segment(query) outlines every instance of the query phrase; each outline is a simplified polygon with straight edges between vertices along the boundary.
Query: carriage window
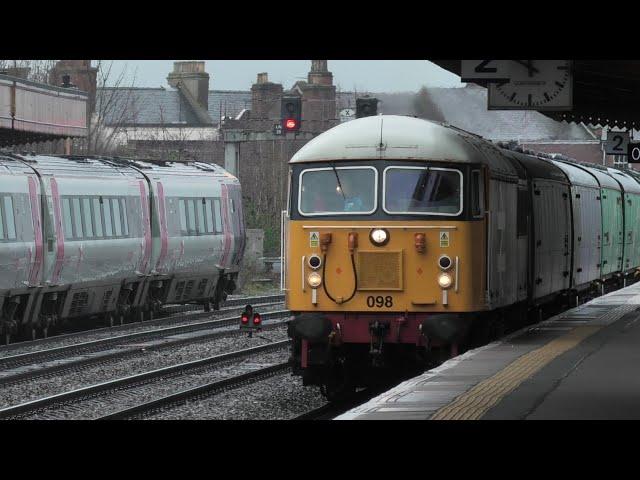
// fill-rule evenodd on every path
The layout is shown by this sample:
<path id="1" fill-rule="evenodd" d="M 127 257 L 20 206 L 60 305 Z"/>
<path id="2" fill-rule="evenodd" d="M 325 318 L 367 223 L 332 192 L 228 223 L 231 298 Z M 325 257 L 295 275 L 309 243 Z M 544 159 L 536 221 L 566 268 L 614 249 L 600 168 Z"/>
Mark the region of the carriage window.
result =
<path id="1" fill-rule="evenodd" d="M 221 207 L 220 200 L 219 198 L 214 198 L 214 218 L 215 232 L 218 233 L 222 233 L 223 230 L 222 225 Z"/>
<path id="2" fill-rule="evenodd" d="M 475 217 L 481 217 L 484 212 L 484 185 L 482 179 L 481 172 L 478 170 L 473 170 L 471 173 L 471 214 Z"/>
<path id="3" fill-rule="evenodd" d="M 91 203 L 90 198 L 86 197 L 82 199 L 82 205 L 84 224 L 84 229 L 86 237 L 91 238 L 93 237 L 93 231 L 91 215 Z"/>
<path id="4" fill-rule="evenodd" d="M 197 206 L 196 204 L 197 218 L 198 222 L 197 223 L 197 228 L 199 236 L 206 233 L 205 227 L 204 206 L 204 198 L 196 200 Z"/>
<path id="5" fill-rule="evenodd" d="M 360 214 L 370 214 L 376 210 L 377 171 L 370 167 L 339 167 L 331 168 L 310 169 L 303 171 L 300 176 L 299 195 L 299 210 L 302 215 Z"/>
<path id="6" fill-rule="evenodd" d="M 103 237 L 103 229 L 102 214 L 100 202 L 100 198 L 93 198 L 93 215 L 95 227 L 95 233 L 97 237 Z"/>
<path id="7" fill-rule="evenodd" d="M 74 232 L 74 238 L 79 239 L 83 238 L 82 219 L 80 205 L 80 198 L 73 198 L 72 201 L 73 210 L 72 211 L 75 229 Z"/>
<path id="8" fill-rule="evenodd" d="M 189 199 L 185 202 L 187 202 L 187 211 L 188 215 L 187 219 L 188 227 L 188 235 L 196 235 L 195 216 L 195 208 L 193 199 Z"/>
<path id="9" fill-rule="evenodd" d="M 120 204 L 122 220 L 123 228 L 123 233 L 125 236 L 129 236 L 129 232 L 128 221 L 126 206 L 126 199 L 124 198 L 120 198 Z"/>
<path id="10" fill-rule="evenodd" d="M 120 206 L 119 202 L 117 198 L 111 198 L 111 204 L 113 215 L 115 231 L 115 236 L 119 237 L 122 236 L 122 225 L 120 211 Z"/>
<path id="11" fill-rule="evenodd" d="M 113 237 L 112 215 L 110 206 L 110 202 L 108 198 L 103 198 L 103 207 L 105 226 L 105 237 Z"/>
<path id="12" fill-rule="evenodd" d="M 73 239 L 72 215 L 71 210 L 71 204 L 69 198 L 62 198 L 62 204 L 64 227 L 64 235 L 65 239 Z"/>
<path id="13" fill-rule="evenodd" d="M 462 211 L 462 175 L 460 171 L 448 169 L 425 167 L 390 167 L 385 170 L 384 208 L 387 213 L 408 214 L 459 215 Z"/>
<path id="14" fill-rule="evenodd" d="M 186 237 L 187 233 L 186 209 L 186 208 L 184 199 L 180 199 L 179 202 L 179 211 L 181 230 L 181 235 Z"/>
<path id="15" fill-rule="evenodd" d="M 207 225 L 206 230 L 207 233 L 212 233 L 214 232 L 213 227 L 213 217 L 212 200 L 210 199 L 206 199 L 205 208 L 205 216 Z"/>

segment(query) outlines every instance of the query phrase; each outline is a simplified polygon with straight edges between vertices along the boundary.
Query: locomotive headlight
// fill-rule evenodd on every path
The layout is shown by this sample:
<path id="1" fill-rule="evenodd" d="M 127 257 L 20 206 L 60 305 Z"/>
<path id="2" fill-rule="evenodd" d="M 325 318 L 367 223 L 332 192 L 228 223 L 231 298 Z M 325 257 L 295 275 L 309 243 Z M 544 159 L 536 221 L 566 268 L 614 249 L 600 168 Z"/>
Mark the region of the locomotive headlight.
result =
<path id="1" fill-rule="evenodd" d="M 438 276 L 437 280 L 440 287 L 444 289 L 448 289 L 452 284 L 452 277 L 447 273 L 440 273 Z"/>
<path id="2" fill-rule="evenodd" d="M 384 229 L 373 229 L 370 234 L 370 238 L 373 244 L 378 246 L 382 246 L 386 244 L 389 240 L 389 233 Z"/>
<path id="3" fill-rule="evenodd" d="M 308 283 L 311 288 L 316 288 L 320 286 L 322 282 L 322 278 L 320 274 L 316 272 L 312 272 L 308 275 L 307 279 Z"/>

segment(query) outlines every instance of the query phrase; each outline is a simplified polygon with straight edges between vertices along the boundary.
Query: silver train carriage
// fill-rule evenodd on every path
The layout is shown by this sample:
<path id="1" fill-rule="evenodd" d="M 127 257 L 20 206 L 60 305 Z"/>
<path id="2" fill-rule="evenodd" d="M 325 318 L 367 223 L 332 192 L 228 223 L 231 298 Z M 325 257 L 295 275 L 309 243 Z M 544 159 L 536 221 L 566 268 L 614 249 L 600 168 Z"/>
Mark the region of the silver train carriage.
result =
<path id="1" fill-rule="evenodd" d="M 195 303 L 216 308 L 234 289 L 245 244 L 240 185 L 236 178 L 217 165 L 198 163 L 189 164 L 99 157 L 0 154 L 0 333 L 5 335 L 31 330 L 32 334 L 68 319 L 101 316 L 107 319 L 152 316 L 163 303 Z"/>

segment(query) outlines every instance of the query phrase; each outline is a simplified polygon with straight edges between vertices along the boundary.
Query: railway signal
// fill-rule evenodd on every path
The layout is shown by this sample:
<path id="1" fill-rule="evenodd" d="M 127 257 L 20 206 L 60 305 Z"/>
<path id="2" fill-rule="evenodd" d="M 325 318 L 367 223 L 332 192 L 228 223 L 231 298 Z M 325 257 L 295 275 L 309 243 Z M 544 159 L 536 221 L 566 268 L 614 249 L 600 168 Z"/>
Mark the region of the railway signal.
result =
<path id="1" fill-rule="evenodd" d="M 240 321 L 240 330 L 248 332 L 248 336 L 252 338 L 253 331 L 260 331 L 262 324 L 262 319 L 259 313 L 254 311 L 253 307 L 251 305 L 247 305 L 244 310 L 241 314 Z"/>
<path id="2" fill-rule="evenodd" d="M 373 116 L 377 115 L 378 99 L 373 97 L 364 97 L 356 99 L 356 118 L 361 118 L 369 116 Z"/>
<path id="3" fill-rule="evenodd" d="M 302 118 L 302 108 L 301 97 L 297 96 L 282 96 L 281 110 L 282 126 L 284 132 L 296 132 L 300 130 Z"/>

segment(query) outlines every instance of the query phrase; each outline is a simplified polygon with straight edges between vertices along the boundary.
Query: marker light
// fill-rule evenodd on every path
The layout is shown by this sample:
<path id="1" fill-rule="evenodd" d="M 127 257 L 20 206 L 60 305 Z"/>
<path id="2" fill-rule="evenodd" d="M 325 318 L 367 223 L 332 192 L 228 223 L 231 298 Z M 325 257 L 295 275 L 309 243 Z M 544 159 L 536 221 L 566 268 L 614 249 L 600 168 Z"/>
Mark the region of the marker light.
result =
<path id="1" fill-rule="evenodd" d="M 382 246 L 386 244 L 389 240 L 389 236 L 388 232 L 384 229 L 373 229 L 370 234 L 370 238 L 373 243 L 378 246 Z"/>
<path id="2" fill-rule="evenodd" d="M 446 270 L 450 268 L 452 264 L 451 258 L 446 255 L 441 255 L 438 261 L 439 265 L 442 270 Z"/>
<path id="3" fill-rule="evenodd" d="M 320 267 L 322 262 L 320 257 L 317 255 L 313 254 L 308 258 L 308 263 L 309 267 L 315 270 L 316 270 Z"/>
<path id="4" fill-rule="evenodd" d="M 446 273 L 442 273 L 438 275 L 438 279 L 437 280 L 440 287 L 444 289 L 451 287 L 452 283 L 452 279 L 450 275 Z"/>
<path id="5" fill-rule="evenodd" d="M 320 286 L 322 282 L 322 278 L 320 274 L 316 272 L 312 272 L 308 275 L 307 279 L 309 286 L 313 288 L 316 288 Z"/>

